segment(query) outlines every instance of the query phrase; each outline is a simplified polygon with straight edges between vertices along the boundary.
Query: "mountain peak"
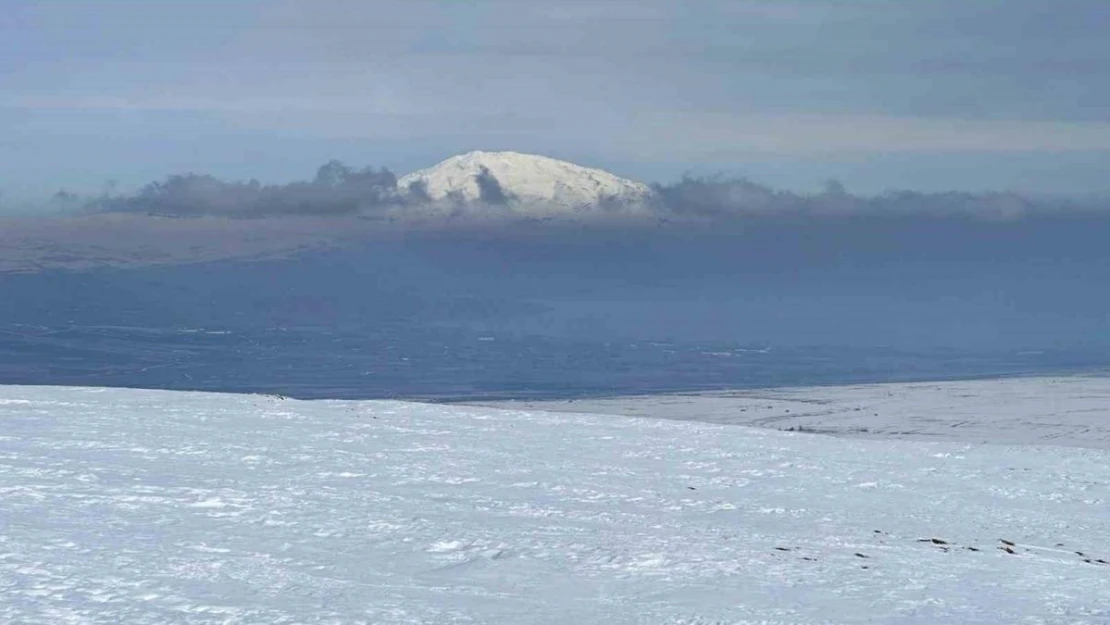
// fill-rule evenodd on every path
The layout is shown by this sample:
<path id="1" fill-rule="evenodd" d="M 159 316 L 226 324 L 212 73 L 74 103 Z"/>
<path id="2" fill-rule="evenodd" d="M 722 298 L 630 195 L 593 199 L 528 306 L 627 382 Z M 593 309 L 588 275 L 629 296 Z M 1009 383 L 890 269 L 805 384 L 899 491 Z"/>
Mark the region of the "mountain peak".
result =
<path id="1" fill-rule="evenodd" d="M 409 189 L 419 184 L 433 201 L 449 201 L 476 202 L 505 205 L 512 213 L 531 215 L 583 213 L 614 205 L 633 210 L 644 203 L 653 193 L 647 185 L 619 177 L 603 170 L 585 167 L 545 156 L 508 151 L 473 151 L 451 157 L 432 167 L 403 176 L 398 182 L 400 189 Z"/>

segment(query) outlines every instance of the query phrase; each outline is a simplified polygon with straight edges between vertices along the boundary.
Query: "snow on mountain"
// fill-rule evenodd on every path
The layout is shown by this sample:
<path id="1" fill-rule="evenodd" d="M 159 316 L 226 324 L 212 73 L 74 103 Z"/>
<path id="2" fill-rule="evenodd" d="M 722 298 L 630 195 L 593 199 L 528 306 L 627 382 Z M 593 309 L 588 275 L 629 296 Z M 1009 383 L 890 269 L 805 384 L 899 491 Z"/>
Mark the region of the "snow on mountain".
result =
<path id="1" fill-rule="evenodd" d="M 28 625 L 64 623 L 456 623 L 707 624 L 712 623 L 1103 624 L 1110 622 L 1110 524 L 1105 522 L 1110 480 L 1107 452 L 1085 449 L 846 439 L 691 422 L 373 401 L 296 401 L 264 396 L 44 387 L 0 387 L 0 622 Z"/>
<path id="2" fill-rule="evenodd" d="M 482 181 L 493 177 L 506 197 L 505 207 L 513 213 L 527 215 L 578 214 L 618 207 L 635 213 L 652 195 L 652 190 L 645 184 L 618 177 L 606 171 L 584 167 L 548 157 L 504 151 L 500 152 L 475 151 L 452 157 L 430 168 L 411 173 L 398 179 L 398 187 L 404 191 L 415 185 L 422 185 L 433 201 L 459 200 L 471 203 L 499 204 L 498 198 L 491 198 L 488 190 L 483 194 Z"/>

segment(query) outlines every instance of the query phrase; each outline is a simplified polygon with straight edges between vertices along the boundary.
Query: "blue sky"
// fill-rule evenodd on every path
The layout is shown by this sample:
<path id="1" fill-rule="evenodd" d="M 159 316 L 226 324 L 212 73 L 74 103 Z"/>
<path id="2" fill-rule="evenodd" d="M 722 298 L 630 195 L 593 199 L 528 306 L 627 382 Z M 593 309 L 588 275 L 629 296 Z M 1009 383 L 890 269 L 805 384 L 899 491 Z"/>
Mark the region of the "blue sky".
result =
<path id="1" fill-rule="evenodd" d="M 872 192 L 888 189 L 1007 189 L 1035 193 L 1110 193 L 1110 37 L 1110 4 L 1092 0 L 818 0 L 804 1 L 514 0 L 221 0 L 3 0 L 0 13 L 0 189 L 8 202 L 43 197 L 61 188 L 93 193 L 112 180 L 125 188 L 184 170 L 271 181 L 308 177 L 318 165 L 332 158 L 404 172 L 470 149 L 510 149 L 548 154 L 645 180 L 670 181 L 684 172 L 725 172 L 792 189 L 816 189 L 828 178 L 842 179 L 851 191 Z"/>

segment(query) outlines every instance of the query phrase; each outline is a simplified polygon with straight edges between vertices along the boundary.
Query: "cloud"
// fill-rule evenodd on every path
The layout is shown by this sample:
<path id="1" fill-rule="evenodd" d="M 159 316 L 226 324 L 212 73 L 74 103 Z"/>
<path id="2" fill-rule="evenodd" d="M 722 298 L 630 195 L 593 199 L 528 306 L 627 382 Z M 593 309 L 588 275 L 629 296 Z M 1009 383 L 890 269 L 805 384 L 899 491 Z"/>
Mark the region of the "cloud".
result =
<path id="1" fill-rule="evenodd" d="M 215 215 L 233 217 L 260 217 L 302 215 L 314 216 L 371 214 L 404 204 L 407 197 L 397 191 L 397 177 L 390 170 L 369 168 L 354 170 L 339 162 L 333 160 L 320 167 L 313 180 L 292 182 L 279 185 L 262 185 L 257 180 L 230 182 L 208 175 L 188 173 L 168 176 L 164 181 L 149 183 L 132 195 L 105 195 L 88 202 L 89 209 L 99 212 L 122 212 L 180 216 Z"/>
<path id="2" fill-rule="evenodd" d="M 892 191 L 872 196 L 852 195 L 839 181 L 829 180 L 820 194 L 803 194 L 777 189 L 742 178 L 728 178 L 721 176 L 697 177 L 686 176 L 674 184 L 653 185 L 656 195 L 656 213 L 661 216 L 723 221 L 760 219 L 790 221 L 840 219 L 876 219 L 881 220 L 953 218 L 995 221 L 1070 211 L 1093 210 L 1099 203 L 1074 199 L 1038 200 L 1018 194 L 1001 192 L 981 193 L 952 192 L 924 193 L 906 190 Z"/>
<path id="3" fill-rule="evenodd" d="M 312 179 L 264 185 L 255 180 L 230 182 L 207 174 L 184 173 L 146 184 L 135 193 L 118 193 L 111 189 L 92 200 L 61 190 L 52 202 L 72 213 L 75 206 L 83 206 L 90 212 L 245 218 L 293 216 L 352 216 L 399 219 L 411 216 L 423 220 L 451 217 L 464 221 L 503 222 L 538 211 L 521 210 L 519 199 L 485 167 L 474 177 L 480 193 L 477 200 L 469 202 L 457 193 L 435 202 L 422 183 L 398 189 L 397 176 L 385 168 L 354 169 L 334 159 L 318 168 Z M 569 219 L 588 221 L 590 214 L 599 217 L 597 224 L 622 214 L 626 220 L 661 220 L 688 223 L 751 223 L 756 220 L 792 223 L 835 220 L 948 219 L 990 221 L 1009 220 L 1077 212 L 1103 212 L 1108 206 L 1098 198 L 1041 199 L 1010 192 L 944 192 L 930 193 L 902 190 L 873 195 L 852 194 L 839 182 L 831 179 L 820 193 L 802 193 L 780 189 L 741 177 L 687 175 L 672 183 L 653 184 L 648 199 L 606 198 L 596 207 L 585 207 Z"/>

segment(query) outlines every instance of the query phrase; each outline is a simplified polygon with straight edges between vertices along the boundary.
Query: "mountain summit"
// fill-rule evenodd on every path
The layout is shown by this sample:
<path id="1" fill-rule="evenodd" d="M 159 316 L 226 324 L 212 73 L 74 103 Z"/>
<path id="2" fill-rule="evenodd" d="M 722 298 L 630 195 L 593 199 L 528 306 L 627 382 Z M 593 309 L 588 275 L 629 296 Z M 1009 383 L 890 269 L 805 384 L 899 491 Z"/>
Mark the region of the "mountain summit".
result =
<path id="1" fill-rule="evenodd" d="M 635 212 L 654 194 L 647 185 L 619 177 L 603 170 L 588 168 L 548 157 L 512 152 L 494 152 L 475 151 L 452 157 L 430 168 L 414 172 L 399 179 L 398 186 L 403 190 L 426 193 L 433 202 L 473 203 L 505 206 L 510 212 L 526 215 L 575 214 L 597 211 L 603 208 Z"/>

